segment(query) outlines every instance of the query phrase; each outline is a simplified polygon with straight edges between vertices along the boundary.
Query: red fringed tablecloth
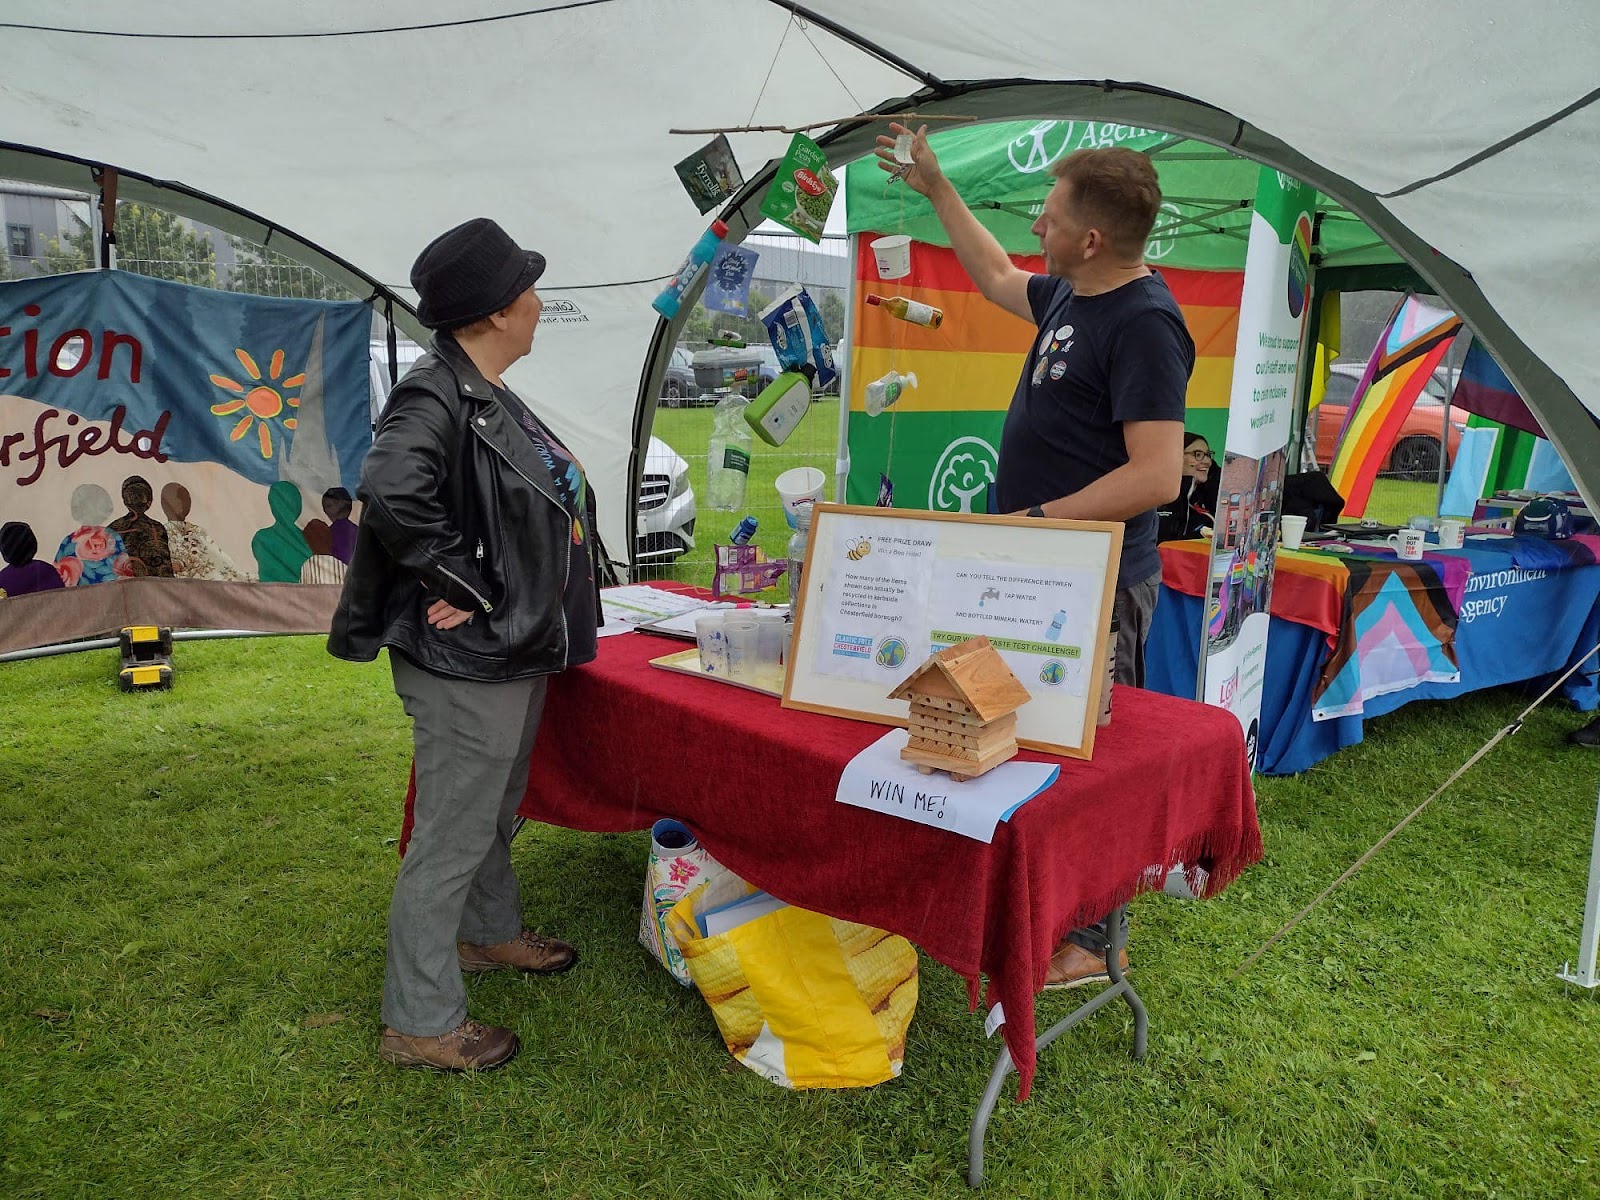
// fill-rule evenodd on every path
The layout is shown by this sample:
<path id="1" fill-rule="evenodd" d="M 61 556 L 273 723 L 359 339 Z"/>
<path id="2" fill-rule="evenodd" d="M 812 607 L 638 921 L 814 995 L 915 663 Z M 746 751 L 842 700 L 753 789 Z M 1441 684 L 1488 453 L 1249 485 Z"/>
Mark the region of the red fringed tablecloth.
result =
<path id="1" fill-rule="evenodd" d="M 786 902 L 902 934 L 966 978 L 976 1006 L 980 973 L 989 976 L 988 1004 L 1005 1003 L 1005 1037 L 1020 1074 L 1019 1098 L 1026 1098 L 1035 1065 L 1034 1002 L 1054 947 L 1068 930 L 1097 918 L 1163 878 L 1166 868 L 1179 861 L 1208 868 L 1207 895 L 1216 893 L 1263 853 L 1238 721 L 1225 711 L 1144 691 L 1116 688 L 1114 721 L 1098 733 L 1092 762 L 1063 760 L 1060 779 L 999 827 L 992 845 L 834 802 L 843 765 L 886 731 L 884 726 L 780 708 L 778 700 L 731 686 L 651 668 L 648 660 L 685 648 L 682 642 L 634 633 L 601 640 L 598 661 L 553 678 L 521 813 L 531 819 L 591 832 L 641 831 L 663 816 L 685 821 L 720 862 Z M 1050 760 L 1024 750 L 1021 759 Z"/>

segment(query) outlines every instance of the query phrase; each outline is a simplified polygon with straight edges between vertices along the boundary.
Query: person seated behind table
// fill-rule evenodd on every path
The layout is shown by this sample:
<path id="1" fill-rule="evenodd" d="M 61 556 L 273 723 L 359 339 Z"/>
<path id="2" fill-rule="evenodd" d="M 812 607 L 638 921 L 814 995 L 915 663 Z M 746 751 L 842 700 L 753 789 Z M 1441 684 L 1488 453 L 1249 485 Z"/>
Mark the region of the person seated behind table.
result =
<path id="1" fill-rule="evenodd" d="M 1158 509 L 1158 542 L 1210 536 L 1218 500 L 1219 482 L 1209 444 L 1203 436 L 1192 432 L 1185 434 L 1181 490 L 1174 500 Z"/>
<path id="2" fill-rule="evenodd" d="M 0 529 L 0 556 L 6 564 L 0 571 L 0 596 L 16 596 L 63 588 L 64 584 L 60 575 L 52 564 L 36 559 L 37 539 L 30 525 L 23 522 L 6 522 Z"/>

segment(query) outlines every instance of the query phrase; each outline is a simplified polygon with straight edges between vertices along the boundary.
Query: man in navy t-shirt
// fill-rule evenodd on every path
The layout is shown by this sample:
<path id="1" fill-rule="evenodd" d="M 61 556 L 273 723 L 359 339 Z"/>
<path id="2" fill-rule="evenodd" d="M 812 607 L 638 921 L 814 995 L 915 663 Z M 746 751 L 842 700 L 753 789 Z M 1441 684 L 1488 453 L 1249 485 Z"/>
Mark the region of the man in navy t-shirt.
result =
<path id="1" fill-rule="evenodd" d="M 1119 148 L 1079 150 L 1053 166 L 1055 180 L 1032 232 L 1039 238 L 1048 274 L 1036 275 L 1018 268 L 994 236 L 980 224 L 940 168 L 923 129 L 915 133 L 906 184 L 929 199 L 959 261 L 985 298 L 1037 327 L 1004 423 L 995 491 L 999 511 L 1058 518 L 1125 522 L 1115 601 L 1118 630 L 1116 682 L 1139 687 L 1144 682 L 1143 649 L 1160 584 L 1156 510 L 1180 491 L 1187 384 L 1196 353 L 1177 304 L 1161 278 L 1144 264 L 1144 249 L 1162 202 L 1156 172 L 1145 154 Z M 1052 957 L 1046 986 L 1068 987 L 1107 977 L 1105 930 L 1075 930 Z M 878 137 L 883 169 L 900 172 L 893 156 L 894 137 Z M 895 135 L 911 132 L 891 123 Z"/>

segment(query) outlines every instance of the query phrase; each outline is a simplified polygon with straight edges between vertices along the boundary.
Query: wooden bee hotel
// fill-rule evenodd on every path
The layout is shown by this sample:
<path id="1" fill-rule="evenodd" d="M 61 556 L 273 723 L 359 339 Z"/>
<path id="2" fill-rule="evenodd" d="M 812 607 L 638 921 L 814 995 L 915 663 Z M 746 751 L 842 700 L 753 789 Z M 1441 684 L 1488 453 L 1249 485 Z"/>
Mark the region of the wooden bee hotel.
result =
<path id="1" fill-rule="evenodd" d="M 932 656 L 888 695 L 892 699 L 909 700 L 908 743 L 900 755 L 926 774 L 939 767 L 958 780 L 973 778 L 1016 755 L 1016 710 L 1031 697 L 987 638 L 979 636 L 951 646 Z"/>

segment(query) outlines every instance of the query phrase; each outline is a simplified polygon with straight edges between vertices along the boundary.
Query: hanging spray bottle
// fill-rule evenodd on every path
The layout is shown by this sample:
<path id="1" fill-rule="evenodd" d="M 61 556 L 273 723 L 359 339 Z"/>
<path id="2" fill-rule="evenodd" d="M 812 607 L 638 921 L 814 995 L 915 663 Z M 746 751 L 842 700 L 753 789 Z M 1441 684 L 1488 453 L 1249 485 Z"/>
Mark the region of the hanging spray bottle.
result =
<path id="1" fill-rule="evenodd" d="M 902 374 L 891 370 L 877 380 L 867 385 L 865 389 L 865 410 L 869 416 L 877 416 L 897 402 L 906 386 L 917 387 L 917 378 L 914 372 Z"/>

